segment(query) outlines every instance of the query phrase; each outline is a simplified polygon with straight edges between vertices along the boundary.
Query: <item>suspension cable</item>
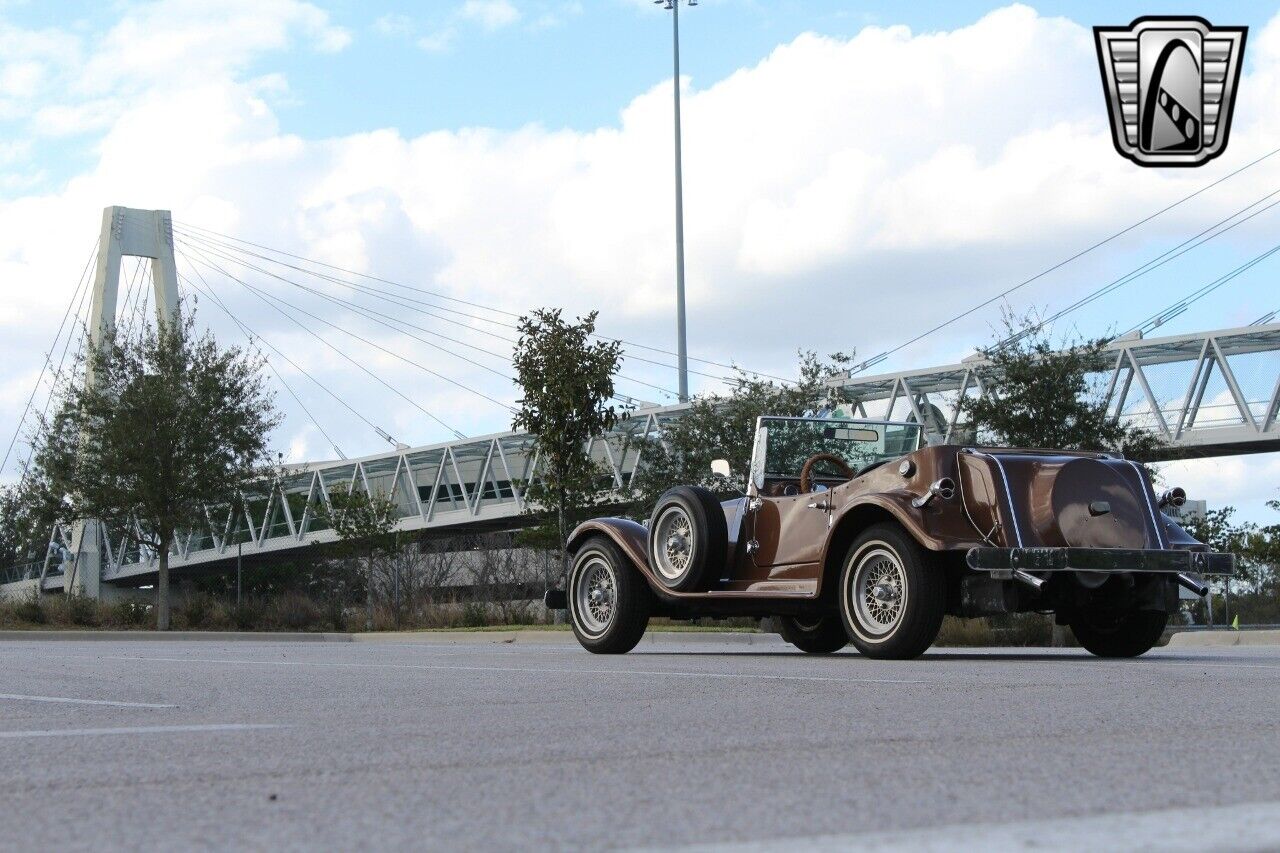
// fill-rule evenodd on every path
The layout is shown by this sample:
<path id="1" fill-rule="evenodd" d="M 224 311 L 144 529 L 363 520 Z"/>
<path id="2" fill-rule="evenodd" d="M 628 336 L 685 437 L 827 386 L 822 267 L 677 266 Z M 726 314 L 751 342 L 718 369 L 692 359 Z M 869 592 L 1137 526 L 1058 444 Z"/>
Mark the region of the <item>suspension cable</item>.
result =
<path id="1" fill-rule="evenodd" d="M 385 284 L 405 290 L 419 293 L 513 318 L 519 318 L 518 314 L 499 308 L 451 296 L 440 292 L 403 284 L 376 276 L 345 268 L 218 232 L 190 223 L 175 223 L 175 228 L 194 238 L 201 237 L 186 229 L 202 232 L 206 240 L 219 238 L 342 273 Z M 331 277 L 241 248 L 226 246 L 261 259 L 353 287 L 360 287 L 351 282 Z M 595 338 L 675 357 L 677 353 L 662 348 L 596 333 Z M 690 355 L 687 360 L 732 370 L 739 370 L 739 366 Z M 470 318 L 511 328 L 516 326 L 463 312 L 450 311 Z M 746 371 L 754 374 L 794 385 L 795 380 L 755 371 Z M 696 375 L 722 380 L 724 378 L 691 371 Z M 649 362 L 673 370 L 673 365 Z M 438 310 L 451 311 L 443 306 L 432 306 Z M 631 357 L 638 361 L 649 361 L 635 356 Z"/>
<path id="2" fill-rule="evenodd" d="M 440 316 L 427 308 L 443 311 L 510 330 L 519 330 L 516 325 L 436 305 L 409 297 L 384 291 L 281 261 L 178 229 L 176 233 L 188 240 L 198 241 L 207 251 L 244 267 L 300 287 L 298 283 L 261 268 L 225 252 L 253 257 L 327 281 L 332 282 L 403 308 L 513 344 L 515 340 L 498 333 L 463 325 L 452 319 Z M 673 365 L 627 353 L 627 359 L 669 369 L 675 369 Z M 659 390 L 673 397 L 678 396 L 675 391 L 623 375 L 622 378 Z M 694 370 L 688 372 L 702 377 L 732 384 L 728 378 Z M 594 334 L 596 339 L 626 343 L 620 339 Z M 443 337 L 439 332 L 425 331 Z"/>
<path id="3" fill-rule="evenodd" d="M 1104 238 L 991 297 L 913 337 L 908 340 L 856 365 L 849 370 L 850 375 L 861 372 L 929 336 L 1005 298 L 1012 293 L 1042 278 L 1076 260 L 1108 244 L 1177 207 L 1272 157 L 1280 152 L 1279 146 L 1254 160 L 1221 177 L 1134 223 Z"/>
<path id="4" fill-rule="evenodd" d="M 215 256 L 288 284 L 334 304 L 357 312 L 376 323 L 401 333 L 424 344 L 510 381 L 514 380 L 510 376 L 389 324 L 396 323 L 443 339 L 510 363 L 512 358 L 396 317 L 323 292 L 255 265 L 243 259 L 207 246 L 204 250 Z M 517 340 L 499 334 L 459 324 L 455 321 L 435 315 L 430 315 L 464 329 L 472 330 L 515 346 Z M 653 389 L 672 397 L 676 396 L 675 392 L 662 386 L 624 374 L 619 374 L 620 379 Z M 374 295 L 401 307 L 413 308 L 391 300 L 375 291 Z M 198 249 L 185 238 L 181 238 L 182 244 L 193 251 Z M 707 374 L 698 374 L 723 381 L 728 381 L 723 377 L 714 377 Z M 623 357 L 643 361 L 647 359 L 624 355 Z"/>
<path id="5" fill-rule="evenodd" d="M 1267 259 L 1280 252 L 1280 242 L 1268 250 L 1241 264 L 1225 274 L 1193 291 L 1181 299 L 1129 329 L 1127 334 L 1140 331 L 1145 332 L 1155 329 L 1182 313 L 1193 304 Z"/>
<path id="6" fill-rule="evenodd" d="M 1280 187 L 1267 195 L 1225 218 L 1108 284 L 1090 293 L 1035 324 L 1029 329 L 1020 332 L 998 343 L 997 348 L 1012 344 L 1026 335 L 1051 324 L 1063 317 L 1113 292 L 1156 269 L 1222 235 L 1280 204 L 1280 200 L 1274 201 L 1226 227 L 1220 227 L 1258 204 L 1280 193 Z"/>
<path id="7" fill-rule="evenodd" d="M 39 375 L 24 408 L 0 466 L 0 472 L 6 468 L 14 446 L 30 411 L 36 395 L 47 371 L 52 365 L 52 358 L 73 308 L 77 303 L 77 298 L 85 287 L 88 280 L 88 273 L 98 252 L 100 238 L 97 239 L 83 270 L 77 285 L 69 301 L 52 344 L 46 356 Z"/>
<path id="8" fill-rule="evenodd" d="M 430 369 L 364 338 L 350 331 L 297 307 L 279 297 L 265 294 L 257 288 L 245 282 L 206 258 L 202 258 L 201 262 L 252 292 L 262 301 L 338 354 L 367 375 L 459 438 L 467 437 L 446 423 L 354 359 L 274 303 L 279 302 L 308 317 L 346 334 L 370 346 L 434 375 L 440 376 Z M 510 407 L 466 386 L 441 376 L 445 380 L 511 411 Z"/>
<path id="9" fill-rule="evenodd" d="M 264 344 L 309 379 L 328 393 L 338 402 L 376 431 L 377 427 L 337 395 L 332 392 L 276 348 L 249 329 L 225 304 L 217 294 L 206 283 L 203 289 L 188 277 L 178 273 L 177 278 L 194 291 L 207 296 L 240 330 L 251 345 Z M 265 358 L 266 363 L 278 380 L 328 442 L 340 458 L 347 458 L 332 437 L 270 360 Z M 203 276 L 188 260 L 188 265 L 197 276 L 204 282 Z"/>

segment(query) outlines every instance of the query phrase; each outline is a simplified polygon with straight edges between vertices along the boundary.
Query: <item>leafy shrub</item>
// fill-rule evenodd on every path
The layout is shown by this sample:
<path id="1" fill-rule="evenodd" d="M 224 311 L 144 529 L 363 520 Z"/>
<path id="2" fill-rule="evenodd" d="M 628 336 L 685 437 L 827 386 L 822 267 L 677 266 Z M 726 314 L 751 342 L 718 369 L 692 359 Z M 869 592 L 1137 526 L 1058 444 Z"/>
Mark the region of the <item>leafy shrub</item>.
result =
<path id="1" fill-rule="evenodd" d="M 67 619 L 72 625 L 91 627 L 99 626 L 102 621 L 98 602 L 84 595 L 72 594 L 65 599 L 65 610 Z"/>
<path id="2" fill-rule="evenodd" d="M 281 628 L 295 631 L 316 630 L 324 624 L 324 614 L 314 601 L 304 595 L 296 593 L 285 593 L 273 602 L 272 621 Z"/>
<path id="3" fill-rule="evenodd" d="M 462 620 L 463 627 L 483 627 L 488 625 L 488 615 L 486 605 L 482 602 L 476 602 L 472 601 L 466 603 L 463 609 Z"/>
<path id="4" fill-rule="evenodd" d="M 207 626 L 216 609 L 216 602 L 206 593 L 196 592 L 187 595 L 182 598 L 175 609 L 175 615 L 180 623 L 189 629 L 198 629 Z"/>
<path id="5" fill-rule="evenodd" d="M 329 630 L 337 632 L 345 632 L 347 628 L 347 616 L 343 601 L 337 596 L 328 596 L 324 602 L 324 619 L 327 623 Z"/>
<path id="6" fill-rule="evenodd" d="M 18 601 L 14 607 L 14 615 L 20 621 L 33 624 L 46 624 L 49 620 L 49 615 L 42 599 L 34 592 Z"/>
<path id="7" fill-rule="evenodd" d="M 151 611 L 151 606 L 147 604 L 128 600 L 122 600 L 115 604 L 111 612 L 111 619 L 114 624 L 123 627 L 138 627 L 147 622 Z"/>
<path id="8" fill-rule="evenodd" d="M 246 599 L 237 607 L 232 610 L 232 622 L 237 630 L 245 631 L 262 629 L 264 618 L 264 610 L 261 604 L 255 599 Z"/>

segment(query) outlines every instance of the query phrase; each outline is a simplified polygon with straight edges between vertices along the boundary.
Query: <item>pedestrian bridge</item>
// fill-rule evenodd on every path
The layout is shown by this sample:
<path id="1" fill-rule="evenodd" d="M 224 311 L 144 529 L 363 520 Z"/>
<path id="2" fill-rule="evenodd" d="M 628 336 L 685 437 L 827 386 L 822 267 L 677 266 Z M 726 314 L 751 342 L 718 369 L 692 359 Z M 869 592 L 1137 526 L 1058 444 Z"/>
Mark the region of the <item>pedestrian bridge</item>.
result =
<path id="1" fill-rule="evenodd" d="M 396 504 L 402 531 L 470 531 L 518 526 L 526 508 L 523 489 L 538 476 L 539 460 L 531 435 L 501 433 L 350 459 L 294 466 L 278 481 L 248 495 L 244 509 L 209 508 L 206 525 L 184 537 L 171 554 L 171 565 L 178 574 L 197 567 L 217 570 L 244 556 L 294 551 L 335 539 L 325 522 L 323 508 L 334 489 L 388 495 Z M 1280 323 L 1160 338 L 1117 340 L 1107 348 L 1110 370 L 1093 377 L 1116 418 L 1156 431 L 1167 443 L 1167 457 L 1212 456 L 1280 450 Z M 964 441 L 965 427 L 955 416 L 958 396 L 984 394 L 992 366 L 983 358 L 974 358 L 955 365 L 866 377 L 846 376 L 831 380 L 850 400 L 843 410 L 849 416 L 922 421 L 932 444 Z M 588 451 L 601 467 L 601 490 L 625 490 L 643 459 L 643 439 L 658 437 L 666 424 L 683 414 L 683 405 L 637 411 L 608 435 L 591 441 Z M 69 526 L 54 530 L 44 559 L 8 569 L 5 586 L 10 592 L 39 585 L 46 590 L 60 590 L 74 580 L 78 561 Z M 156 571 L 156 555 L 128 543 L 123 531 L 98 531 L 102 582 L 128 586 L 150 582 Z"/>

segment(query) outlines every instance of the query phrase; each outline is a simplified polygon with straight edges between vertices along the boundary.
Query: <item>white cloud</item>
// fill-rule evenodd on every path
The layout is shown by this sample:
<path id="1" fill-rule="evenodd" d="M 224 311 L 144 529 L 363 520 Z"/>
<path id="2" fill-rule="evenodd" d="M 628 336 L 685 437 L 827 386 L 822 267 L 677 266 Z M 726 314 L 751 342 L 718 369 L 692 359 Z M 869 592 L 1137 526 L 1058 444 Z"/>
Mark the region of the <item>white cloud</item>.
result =
<path id="1" fill-rule="evenodd" d="M 954 31 L 914 34 L 902 27 L 869 28 L 849 40 L 805 34 L 720 81 L 684 81 L 690 325 L 695 354 L 790 372 L 796 347 L 874 352 L 1097 239 L 1255 157 L 1280 133 L 1280 24 L 1256 36 L 1228 157 L 1201 170 L 1138 170 L 1114 154 L 1104 113 L 1089 29 L 1013 5 Z M 517 313 L 537 304 L 603 310 L 603 328 L 636 340 L 665 344 L 672 324 L 671 82 L 635 96 L 613 125 L 583 132 L 542 128 L 441 130 L 409 138 L 391 129 L 313 141 L 282 133 L 269 99 L 287 91 L 287 81 L 250 69 L 253 59 L 296 43 L 318 50 L 334 43 L 325 13 L 301 3 L 233 4 L 224 20 L 208 20 L 195 4 L 169 2 L 130 10 L 103 40 L 67 36 L 70 56 L 100 43 L 47 73 L 67 94 L 36 114 L 39 133 L 94 132 L 98 161 L 57 192 L 0 201 L 0 277 L 24 286 L 6 290 L 0 355 L 25 373 L 40 346 L 18 318 L 53 316 L 67 300 L 105 204 L 173 208 L 178 219 Z M 222 282 L 233 309 L 400 439 L 414 443 L 442 436 L 422 414 L 228 281 Z M 414 368 L 326 330 L 443 419 L 472 434 L 505 428 L 506 413 Z M 352 318 L 342 319 L 347 328 L 371 335 L 494 397 L 512 399 L 512 386 L 450 355 Z M 1225 185 L 1197 209 L 1178 209 L 1143 231 L 1151 239 L 1185 232 L 1257 193 L 1258 179 Z M 300 375 L 280 363 L 348 452 L 381 450 L 380 440 Z M 957 357 L 986 337 L 985 319 L 976 318 L 903 354 L 916 365 Z M 486 335 L 492 328 L 453 314 L 454 326 L 418 316 L 415 321 L 501 353 L 509 346 Z M 121 55 L 124 44 L 147 44 L 158 31 L 180 45 L 129 60 Z M 671 375 L 633 363 L 627 372 L 669 386 Z M 306 435 L 293 415 L 282 445 Z M 653 389 L 624 385 L 623 390 L 653 400 Z M 28 43 L 58 43 L 59 35 L 41 34 Z M 202 316 L 217 321 L 217 308 L 202 302 Z M 1244 480 L 1227 480 L 1237 494 L 1246 495 Z M 90 85 L 99 72 L 114 86 Z M 270 287 L 305 300 L 278 281 Z M 326 453 L 314 435 L 307 448 Z"/>
<path id="2" fill-rule="evenodd" d="M 374 21 L 372 28 L 378 34 L 384 36 L 409 36 L 413 31 L 414 27 L 412 19 L 402 14 L 387 14 L 381 16 Z"/>
<path id="3" fill-rule="evenodd" d="M 508 0 L 465 0 L 458 12 L 460 18 L 478 23 L 484 28 L 491 31 L 517 23 L 521 17 L 520 11 Z"/>
<path id="4" fill-rule="evenodd" d="M 94 51 L 79 77 L 78 88 L 89 93 L 103 93 L 124 85 L 152 86 L 181 84 L 230 75 L 241 71 L 251 58 L 263 52 L 287 49 L 299 37 L 314 50 L 327 53 L 342 50 L 351 42 L 349 31 L 331 24 L 327 13 L 311 4 L 297 0 L 228 0 L 212 5 L 194 0 L 166 0 L 132 8 L 100 39 L 95 39 Z"/>
<path id="5" fill-rule="evenodd" d="M 445 27 L 418 38 L 417 44 L 420 48 L 431 53 L 441 53 L 450 49 L 457 38 L 457 30 L 452 27 Z"/>

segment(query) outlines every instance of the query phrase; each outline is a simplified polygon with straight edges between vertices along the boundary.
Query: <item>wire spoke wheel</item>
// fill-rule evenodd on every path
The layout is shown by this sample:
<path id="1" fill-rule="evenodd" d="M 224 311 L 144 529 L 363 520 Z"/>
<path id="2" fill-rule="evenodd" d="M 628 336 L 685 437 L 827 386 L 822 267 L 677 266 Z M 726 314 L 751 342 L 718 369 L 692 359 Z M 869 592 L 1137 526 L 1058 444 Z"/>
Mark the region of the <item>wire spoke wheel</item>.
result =
<path id="1" fill-rule="evenodd" d="M 679 579 L 687 573 L 693 558 L 696 536 L 693 523 L 687 512 L 679 504 L 668 507 L 659 517 L 654 532 L 656 567 L 661 575 L 670 580 Z"/>
<path id="2" fill-rule="evenodd" d="M 850 604 L 863 628 L 873 635 L 882 635 L 891 632 L 901 619 L 905 608 L 907 589 L 906 575 L 898 556 L 887 548 L 877 547 L 863 554 L 857 567 L 854 582 L 850 591 L 851 599 Z"/>
<path id="3" fill-rule="evenodd" d="M 613 569 L 603 557 L 593 556 L 581 569 L 580 577 L 575 587 L 576 609 L 585 629 L 592 634 L 600 634 L 607 630 L 613 620 L 617 607 L 617 583 Z"/>
<path id="4" fill-rule="evenodd" d="M 905 530 L 892 521 L 869 526 L 850 546 L 841 575 L 840 611 L 851 641 L 863 654 L 873 658 L 903 660 L 917 657 L 926 651 L 938 635 L 946 608 L 946 580 L 944 567 Z"/>
<path id="5" fill-rule="evenodd" d="M 620 654 L 629 651 L 640 641 L 648 624 L 651 599 L 647 585 L 628 557 L 605 535 L 596 535 L 588 538 L 577 551 L 570 571 L 567 592 L 569 616 L 574 633 L 581 645 L 590 652 L 601 654 Z"/>

